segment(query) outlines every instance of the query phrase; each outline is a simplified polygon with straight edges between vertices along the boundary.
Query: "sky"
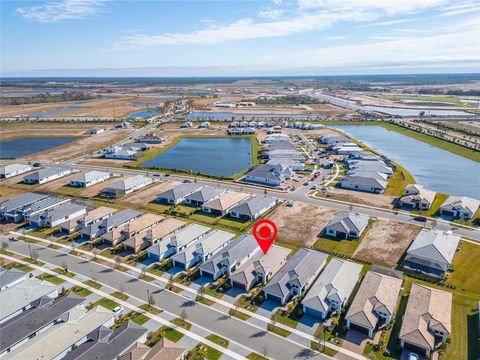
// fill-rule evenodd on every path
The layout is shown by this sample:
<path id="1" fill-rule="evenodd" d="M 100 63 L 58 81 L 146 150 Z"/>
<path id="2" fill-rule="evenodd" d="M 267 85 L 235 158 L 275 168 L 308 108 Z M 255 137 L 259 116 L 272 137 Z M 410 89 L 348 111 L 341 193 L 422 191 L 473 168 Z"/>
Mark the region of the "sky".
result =
<path id="1" fill-rule="evenodd" d="M 472 0 L 298 0 L 190 1 L 64 0 L 32 1 L 1 0 L 0 71 L 2 76 L 236 76 L 370 74 L 471 72 L 480 72 L 480 2 Z"/>

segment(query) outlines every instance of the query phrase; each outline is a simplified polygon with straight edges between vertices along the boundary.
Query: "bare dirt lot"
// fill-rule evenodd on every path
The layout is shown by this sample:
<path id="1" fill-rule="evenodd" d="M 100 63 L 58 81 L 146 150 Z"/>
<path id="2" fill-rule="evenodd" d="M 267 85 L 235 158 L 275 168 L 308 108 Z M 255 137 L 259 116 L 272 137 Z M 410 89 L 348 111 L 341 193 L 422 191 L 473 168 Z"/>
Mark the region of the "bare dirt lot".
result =
<path id="1" fill-rule="evenodd" d="M 310 246 L 314 244 L 325 225 L 335 216 L 336 212 L 335 210 L 308 204 L 295 202 L 293 207 L 289 207 L 284 204 L 267 216 L 276 223 L 278 230 L 278 239 L 284 242 L 300 245 Z"/>
<path id="2" fill-rule="evenodd" d="M 395 198 L 394 196 L 389 196 L 381 194 L 373 194 L 369 193 L 343 189 L 337 188 L 329 187 L 327 192 L 318 191 L 316 197 L 326 197 L 332 199 L 343 201 L 353 202 L 359 204 L 389 209 L 393 209 L 393 202 Z"/>
<path id="3" fill-rule="evenodd" d="M 159 193 L 170 189 L 181 183 L 174 181 L 163 181 L 159 183 L 144 190 L 142 190 L 131 195 L 121 199 L 118 203 L 120 205 L 132 208 L 139 208 L 144 205 L 156 199 Z"/>
<path id="4" fill-rule="evenodd" d="M 78 194 L 79 197 L 90 198 L 94 197 L 100 193 L 102 189 L 103 189 L 110 185 L 123 179 L 125 177 L 121 176 L 115 176 L 103 182 L 93 185 L 81 190 Z"/>
<path id="5" fill-rule="evenodd" d="M 360 259 L 376 264 L 390 267 L 394 267 L 415 237 L 420 232 L 421 228 L 415 225 L 388 220 L 378 219 L 365 236 L 354 254 L 354 257 Z"/>

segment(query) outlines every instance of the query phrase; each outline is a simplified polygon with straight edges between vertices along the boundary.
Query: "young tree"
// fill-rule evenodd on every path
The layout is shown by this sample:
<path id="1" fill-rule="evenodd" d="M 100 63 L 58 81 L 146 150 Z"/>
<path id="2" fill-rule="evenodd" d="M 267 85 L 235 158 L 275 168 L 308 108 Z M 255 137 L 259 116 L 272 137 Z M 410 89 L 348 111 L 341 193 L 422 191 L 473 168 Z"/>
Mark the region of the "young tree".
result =
<path id="1" fill-rule="evenodd" d="M 153 294 L 149 294 L 148 301 L 148 305 L 151 307 L 155 305 L 155 300 L 153 296 Z"/>
<path id="2" fill-rule="evenodd" d="M 170 290 L 172 290 L 174 281 L 173 276 L 173 274 L 170 274 L 167 285 L 167 289 Z"/>
<path id="3" fill-rule="evenodd" d="M 66 262 L 62 262 L 62 267 L 63 271 L 65 274 L 68 273 L 68 264 L 67 266 Z"/>
<path id="4" fill-rule="evenodd" d="M 202 284 L 198 290 L 198 295 L 200 298 L 203 297 L 203 296 L 205 292 L 204 284 L 203 286 Z"/>
<path id="5" fill-rule="evenodd" d="M 115 267 L 113 268 L 118 269 L 121 261 L 120 257 L 117 254 L 114 259 L 115 263 Z"/>
<path id="6" fill-rule="evenodd" d="M 37 263 L 39 255 L 37 251 L 36 250 L 32 250 L 31 253 L 31 257 L 34 262 Z"/>
<path id="7" fill-rule="evenodd" d="M 180 315 L 180 319 L 182 320 L 182 324 L 185 324 L 186 318 L 187 320 L 187 315 L 185 310 L 182 310 L 181 314 Z"/>
<path id="8" fill-rule="evenodd" d="M 2 253 L 6 253 L 7 250 L 9 246 L 8 242 L 4 241 L 3 241 L 1 245 Z"/>

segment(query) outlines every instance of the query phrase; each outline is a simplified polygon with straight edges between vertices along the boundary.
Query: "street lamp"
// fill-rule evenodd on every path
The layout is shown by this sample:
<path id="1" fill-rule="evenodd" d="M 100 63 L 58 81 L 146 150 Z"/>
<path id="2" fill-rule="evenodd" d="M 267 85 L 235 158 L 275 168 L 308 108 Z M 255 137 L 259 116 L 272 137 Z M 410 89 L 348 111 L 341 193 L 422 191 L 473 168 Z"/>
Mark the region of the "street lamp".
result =
<path id="1" fill-rule="evenodd" d="M 31 246 L 29 243 L 28 247 L 30 256 L 30 259 L 33 259 L 32 254 Z"/>

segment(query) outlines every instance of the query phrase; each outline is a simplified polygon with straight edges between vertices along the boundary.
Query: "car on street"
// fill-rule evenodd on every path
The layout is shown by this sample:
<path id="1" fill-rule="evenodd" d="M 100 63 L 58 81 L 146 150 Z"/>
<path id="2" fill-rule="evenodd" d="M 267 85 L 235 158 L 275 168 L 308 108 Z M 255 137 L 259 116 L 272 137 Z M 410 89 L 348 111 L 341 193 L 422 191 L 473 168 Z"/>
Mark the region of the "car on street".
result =
<path id="1" fill-rule="evenodd" d="M 412 219 L 419 222 L 425 222 L 427 221 L 426 217 L 422 216 L 417 216 Z"/>

